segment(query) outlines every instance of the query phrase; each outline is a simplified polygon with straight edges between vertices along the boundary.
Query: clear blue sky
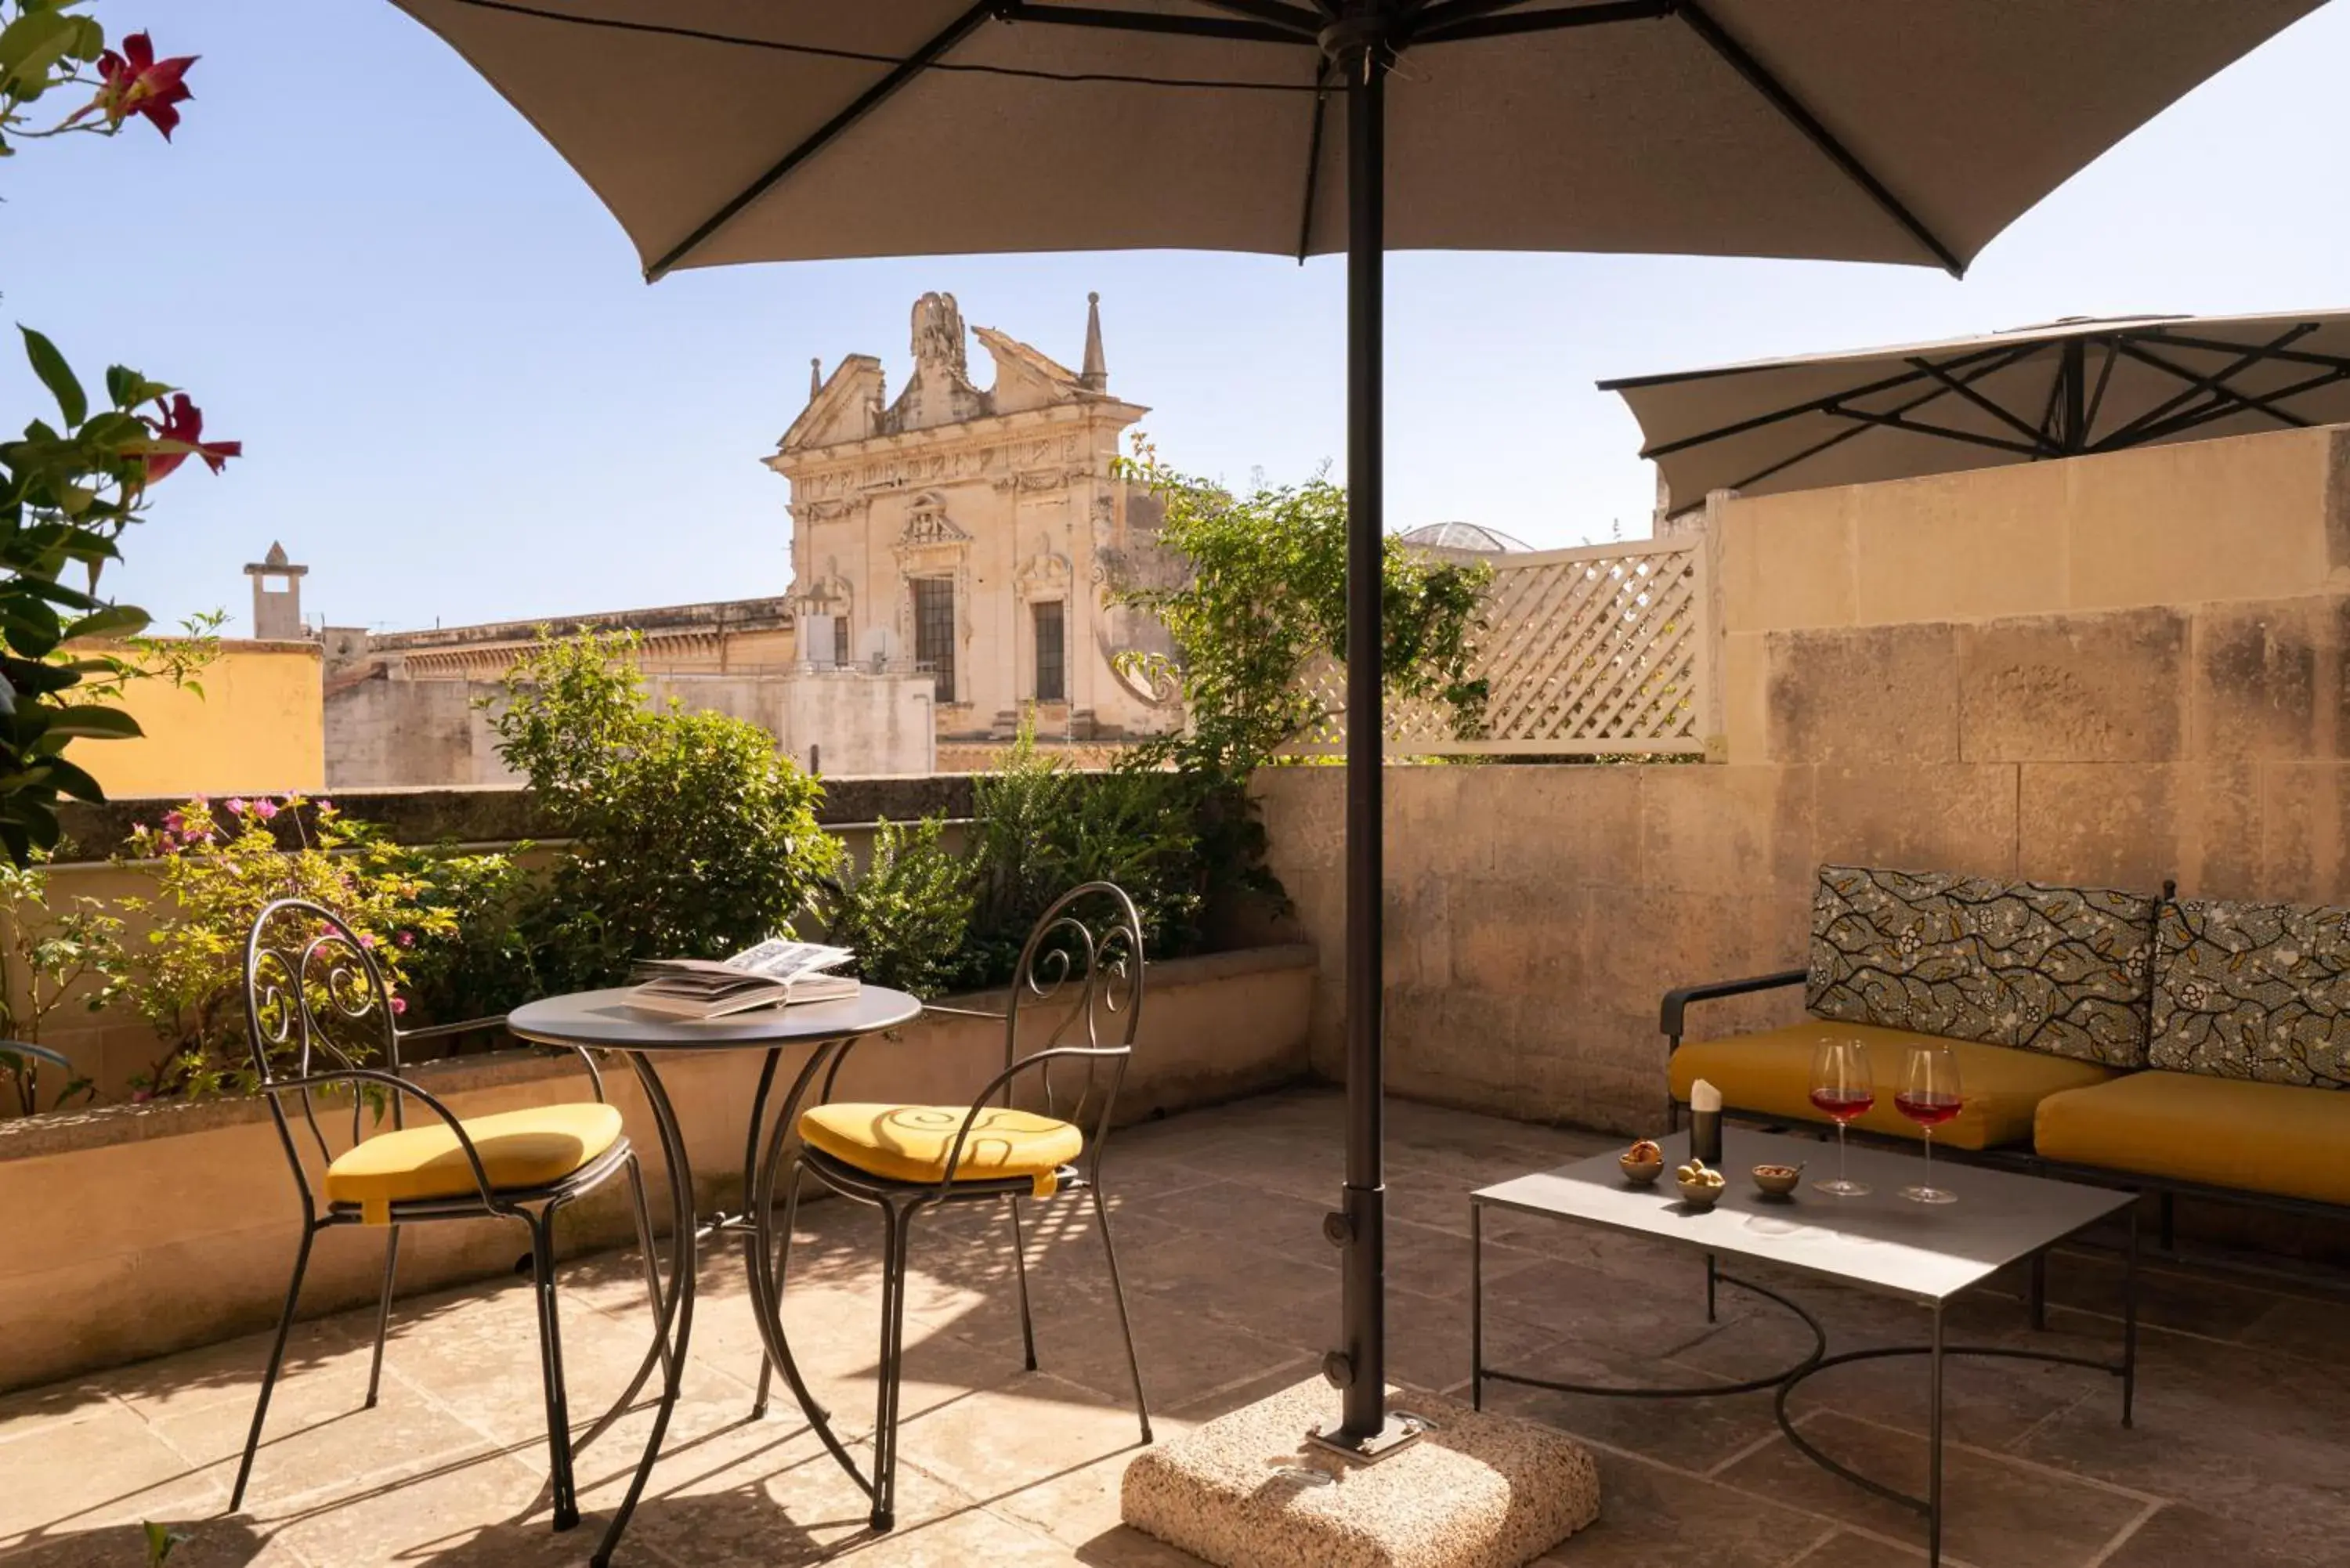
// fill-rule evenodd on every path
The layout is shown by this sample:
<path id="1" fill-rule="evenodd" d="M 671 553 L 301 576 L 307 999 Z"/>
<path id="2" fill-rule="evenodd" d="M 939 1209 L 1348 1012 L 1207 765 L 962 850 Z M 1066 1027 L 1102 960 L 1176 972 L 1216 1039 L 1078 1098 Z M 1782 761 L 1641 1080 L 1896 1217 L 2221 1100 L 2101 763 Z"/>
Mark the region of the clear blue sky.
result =
<path id="1" fill-rule="evenodd" d="M 809 358 L 876 351 L 902 382 L 910 302 L 930 287 L 955 292 L 967 316 L 1076 362 L 1088 288 L 1101 291 L 1112 389 L 1155 409 L 1145 426 L 1180 466 L 1235 480 L 1300 477 L 1343 454 L 1340 265 L 1180 253 L 814 264 L 685 273 L 648 289 L 618 228 L 539 139 L 447 50 L 381 0 L 107 0 L 99 13 L 119 31 L 151 26 L 164 54 L 201 53 L 175 145 L 138 125 L 119 140 L 39 144 L 0 168 L 0 309 L 49 331 L 88 375 L 116 357 L 195 390 L 214 435 L 244 439 L 249 455 L 217 480 L 192 466 L 169 482 L 109 587 L 164 616 L 222 605 L 245 627 L 244 565 L 277 539 L 310 568 L 305 607 L 337 623 L 406 627 L 775 593 L 787 587 L 785 484 L 759 464 L 805 400 Z M 1469 517 L 1550 545 L 1644 531 L 1652 483 L 1633 422 L 1596 378 L 1971 332 L 2070 315 L 2350 306 L 2350 211 L 2337 176 L 2350 136 L 2350 5 L 2306 20 L 2140 131 L 1998 239 L 1962 284 L 1921 269 L 1636 257 L 1407 254 L 1390 263 L 1390 524 Z M 0 367 L 0 425 L 17 429 L 43 402 L 9 348 Z"/>

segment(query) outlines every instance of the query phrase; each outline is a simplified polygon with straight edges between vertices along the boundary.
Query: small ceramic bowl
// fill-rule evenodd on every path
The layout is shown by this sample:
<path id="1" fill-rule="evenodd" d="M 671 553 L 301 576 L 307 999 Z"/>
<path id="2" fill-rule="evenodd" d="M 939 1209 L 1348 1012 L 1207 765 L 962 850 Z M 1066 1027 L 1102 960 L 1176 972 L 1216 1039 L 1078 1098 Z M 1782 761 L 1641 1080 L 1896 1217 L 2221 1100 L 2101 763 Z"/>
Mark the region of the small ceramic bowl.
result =
<path id="1" fill-rule="evenodd" d="M 1710 1184 L 1676 1179 L 1683 1200 L 1693 1209 L 1711 1209 L 1727 1191 L 1727 1183 Z"/>
<path id="2" fill-rule="evenodd" d="M 1619 1157 L 1619 1166 L 1627 1180 L 1638 1186 L 1648 1186 L 1655 1182 L 1666 1167 L 1660 1155 L 1645 1160 L 1635 1160 L 1629 1153 Z"/>
<path id="3" fill-rule="evenodd" d="M 1765 1194 L 1776 1197 L 1787 1196 L 1793 1192 L 1800 1181 L 1804 1166 L 1760 1165 L 1752 1168 L 1751 1174 L 1755 1186 Z"/>

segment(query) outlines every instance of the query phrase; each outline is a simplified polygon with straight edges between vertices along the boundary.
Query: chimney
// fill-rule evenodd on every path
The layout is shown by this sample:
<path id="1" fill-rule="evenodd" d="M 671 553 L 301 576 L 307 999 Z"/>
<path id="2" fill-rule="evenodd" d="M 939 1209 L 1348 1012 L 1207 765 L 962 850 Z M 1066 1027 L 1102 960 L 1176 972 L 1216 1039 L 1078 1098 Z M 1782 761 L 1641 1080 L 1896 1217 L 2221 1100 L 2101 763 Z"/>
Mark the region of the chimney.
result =
<path id="1" fill-rule="evenodd" d="M 253 637 L 260 640 L 303 640 L 307 635 L 300 611 L 300 578 L 307 575 L 307 566 L 291 564 L 281 544 L 274 542 L 262 562 L 245 565 L 244 571 L 253 581 Z"/>

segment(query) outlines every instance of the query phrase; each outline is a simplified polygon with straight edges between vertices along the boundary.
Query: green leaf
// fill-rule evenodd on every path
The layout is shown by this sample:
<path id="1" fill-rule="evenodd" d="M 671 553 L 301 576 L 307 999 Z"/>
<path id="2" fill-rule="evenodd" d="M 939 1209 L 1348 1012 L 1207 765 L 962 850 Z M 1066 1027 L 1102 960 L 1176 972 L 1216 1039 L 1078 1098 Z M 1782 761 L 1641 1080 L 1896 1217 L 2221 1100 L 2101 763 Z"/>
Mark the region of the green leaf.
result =
<path id="1" fill-rule="evenodd" d="M 144 610 L 133 606 L 117 605 L 103 607 L 75 621 L 66 628 L 65 639 L 68 641 L 97 638 L 117 639 L 135 636 L 146 630 L 151 618 Z"/>
<path id="2" fill-rule="evenodd" d="M 14 97 L 29 101 L 47 86 L 54 65 L 77 43 L 84 19 L 50 10 L 32 7 L 0 31 L 0 87 Z"/>
<path id="3" fill-rule="evenodd" d="M 109 368 L 105 377 L 109 396 L 117 410 L 131 410 L 176 389 L 169 385 L 151 380 L 128 367 L 115 365 Z"/>
<path id="4" fill-rule="evenodd" d="M 75 738 L 99 739 L 127 739 L 140 737 L 144 732 L 134 718 L 126 711 L 97 706 L 74 706 L 62 710 L 47 728 L 47 733 Z"/>
<path id="5" fill-rule="evenodd" d="M 28 358 L 36 373 L 55 398 L 68 427 L 79 426 L 88 419 L 88 397 L 63 356 L 45 335 L 20 325 Z"/>
<path id="6" fill-rule="evenodd" d="M 94 777 L 79 766 L 63 758 L 56 758 L 48 765 L 52 783 L 58 791 L 76 799 L 93 804 L 102 804 L 106 799 L 103 788 Z"/>

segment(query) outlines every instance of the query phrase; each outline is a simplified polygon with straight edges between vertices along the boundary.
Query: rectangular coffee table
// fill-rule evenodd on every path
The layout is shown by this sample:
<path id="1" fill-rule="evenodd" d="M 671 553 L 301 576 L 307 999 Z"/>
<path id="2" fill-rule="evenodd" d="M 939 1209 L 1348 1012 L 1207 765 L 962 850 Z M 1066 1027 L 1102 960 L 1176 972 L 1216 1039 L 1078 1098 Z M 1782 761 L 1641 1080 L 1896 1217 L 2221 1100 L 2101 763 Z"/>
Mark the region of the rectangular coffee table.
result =
<path id="1" fill-rule="evenodd" d="M 2111 1373 L 2122 1381 L 2122 1424 L 2131 1425 L 2135 1379 L 2137 1238 L 2134 1194 L 1937 1160 L 1934 1184 L 1958 1195 L 1953 1204 L 1923 1205 L 1898 1195 L 1920 1177 L 1921 1161 L 1905 1153 L 1855 1147 L 1849 1150 L 1850 1175 L 1874 1189 L 1866 1197 L 1837 1198 L 1814 1191 L 1810 1181 L 1834 1168 L 1835 1149 L 1822 1142 L 1732 1127 L 1725 1131 L 1727 1189 L 1709 1211 L 1681 1202 L 1672 1170 L 1689 1157 L 1686 1132 L 1661 1140 L 1667 1170 L 1653 1187 L 1637 1187 L 1623 1175 L 1613 1152 L 1472 1192 L 1472 1402 L 1481 1407 L 1485 1382 L 1498 1381 L 1580 1395 L 1651 1398 L 1701 1397 L 1774 1390 L 1776 1417 L 1790 1443 L 1813 1461 L 1872 1492 L 1912 1508 L 1926 1517 L 1929 1563 L 1939 1563 L 1942 1532 L 1943 1363 L 1956 1355 L 2060 1362 Z M 1753 1293 L 1792 1312 L 1811 1329 L 1815 1345 L 1802 1360 L 1783 1371 L 1741 1383 L 1684 1387 L 1631 1387 L 1566 1383 L 1484 1365 L 1482 1228 L 1488 1208 L 1590 1225 L 1679 1245 L 1703 1257 L 1710 1321 L 1717 1281 Z M 2121 1357 L 2112 1362 L 2022 1348 L 1945 1345 L 1943 1309 L 1959 1293 L 2109 1217 L 2126 1211 L 2129 1231 Z M 1928 1359 L 1929 1493 L 1917 1498 L 1861 1474 L 1817 1449 L 1788 1418 L 1787 1398 L 1801 1381 L 1833 1366 L 1911 1354 Z M 1789 1296 L 1719 1271 L 1724 1259 L 1745 1259 L 1929 1306 L 1932 1333 L 1929 1344 L 1829 1354 L 1825 1330 Z M 1754 1189 L 1749 1168 L 1770 1163 L 1807 1166 L 1803 1185 L 1788 1199 L 1772 1199 Z"/>

